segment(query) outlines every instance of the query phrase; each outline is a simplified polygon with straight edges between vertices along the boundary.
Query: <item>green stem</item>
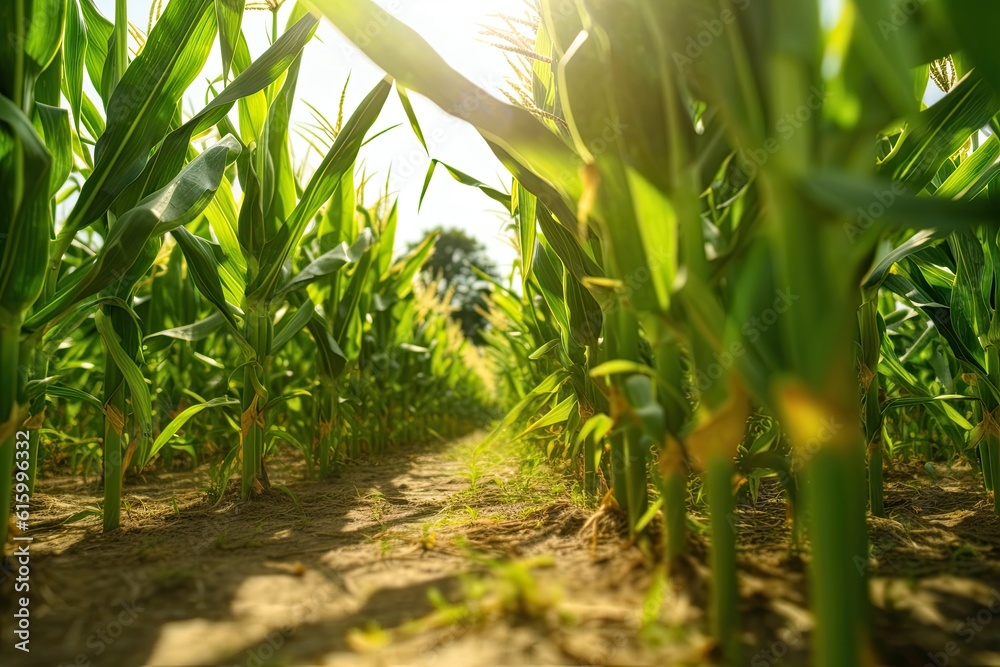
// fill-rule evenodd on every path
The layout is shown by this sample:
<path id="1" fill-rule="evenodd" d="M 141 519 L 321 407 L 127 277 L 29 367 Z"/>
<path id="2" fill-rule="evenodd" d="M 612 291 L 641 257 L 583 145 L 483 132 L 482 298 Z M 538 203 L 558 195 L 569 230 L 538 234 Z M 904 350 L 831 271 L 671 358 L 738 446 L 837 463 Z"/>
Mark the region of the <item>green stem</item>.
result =
<path id="1" fill-rule="evenodd" d="M 740 648 L 739 644 L 740 624 L 738 605 L 738 592 L 736 552 L 737 525 L 735 519 L 735 509 L 732 487 L 734 465 L 728 457 L 716 455 L 707 462 L 706 487 L 710 511 L 712 585 L 711 614 L 713 634 L 721 646 L 727 664 L 734 665 L 739 663 Z"/>
<path id="2" fill-rule="evenodd" d="M 658 390 L 658 401 L 663 409 L 668 436 L 666 443 L 661 443 L 660 454 L 660 466 L 662 473 L 662 493 L 666 530 L 666 553 L 671 561 L 677 558 L 685 551 L 687 536 L 687 469 L 681 444 L 683 430 L 690 417 L 690 407 L 684 397 L 683 387 L 685 380 L 680 346 L 664 321 L 659 318 L 647 318 L 643 323 L 644 330 L 651 336 L 655 349 L 655 363 L 657 374 L 665 387 L 672 388 L 673 392 Z"/>
<path id="3" fill-rule="evenodd" d="M 263 422 L 263 413 L 268 397 L 266 372 L 267 360 L 270 348 L 272 322 L 267 308 L 248 310 L 245 322 L 245 336 L 256 352 L 256 359 L 248 360 L 244 369 L 244 381 L 242 399 L 242 458 L 241 497 L 245 499 L 249 498 L 254 487 L 255 479 L 266 489 L 268 485 L 263 470 L 264 440 L 266 428 Z"/>
<path id="4" fill-rule="evenodd" d="M 124 385 L 124 379 L 118 367 L 109 354 L 105 353 L 104 399 L 106 414 L 105 420 L 104 451 L 104 532 L 111 532 L 120 528 L 120 516 L 122 489 L 122 452 L 126 405 Z"/>
<path id="5" fill-rule="evenodd" d="M 48 358 L 39 351 L 37 342 L 26 339 L 21 344 L 21 357 L 32 369 L 31 379 L 44 378 L 48 376 Z M 39 465 L 42 439 L 39 428 L 30 429 L 29 438 L 29 494 L 34 494 Z M 45 409 L 45 398 L 43 394 L 29 406 L 29 423 L 38 424 L 44 423 Z"/>
<path id="6" fill-rule="evenodd" d="M 674 466 L 664 475 L 662 492 L 666 531 L 666 552 L 669 560 L 675 560 L 685 552 L 687 537 L 687 480 L 683 467 Z"/>
<path id="7" fill-rule="evenodd" d="M 628 516 L 630 532 L 634 533 L 635 527 L 645 511 L 648 503 L 646 460 L 646 447 L 642 446 L 641 429 L 633 423 L 616 424 L 617 433 L 611 438 L 612 470 L 615 499 Z M 618 308 L 608 316 L 608 324 L 606 337 L 610 358 L 639 362 L 639 324 L 636 316 L 621 303 Z M 616 376 L 613 380 L 613 391 L 621 395 L 623 401 L 627 395 L 624 376 Z"/>
<path id="8" fill-rule="evenodd" d="M 1000 516 L 1000 505 L 997 501 L 997 496 L 1000 491 L 1000 450 L 1000 438 L 991 433 L 987 433 L 981 448 L 984 476 L 986 480 L 988 490 L 994 494 L 994 513 Z M 988 373 L 988 382 L 995 387 L 1000 380 L 1000 349 L 994 346 L 988 346 L 986 350 L 986 365 Z M 992 423 L 999 411 L 996 398 L 984 387 L 981 392 L 983 416 L 986 423 Z"/>
<path id="9" fill-rule="evenodd" d="M 629 518 L 630 532 L 632 525 L 631 521 L 632 515 L 629 505 L 627 466 L 627 449 L 624 432 L 619 432 L 612 435 L 610 439 L 610 459 L 611 475 L 614 497 L 619 506 Z"/>
<path id="10" fill-rule="evenodd" d="M 649 449 L 646 443 L 651 441 L 643 437 L 641 429 L 636 426 L 629 426 L 625 432 L 624 444 L 627 457 L 625 471 L 628 494 L 629 520 L 630 528 L 633 532 L 648 508 L 647 465 L 647 457 L 646 453 Z"/>
<path id="11" fill-rule="evenodd" d="M 104 498 L 104 529 L 106 533 L 120 528 L 120 513 L 124 472 L 123 465 L 123 450 L 128 443 L 127 426 L 130 422 L 129 393 L 124 377 L 111 355 L 105 349 L 105 430 L 104 453 L 105 489 Z M 109 307 L 108 314 L 114 331 L 121 343 L 122 349 L 134 360 L 138 359 L 139 330 L 129 311 L 118 307 Z M 122 298 L 127 302 L 131 303 L 131 296 L 123 294 Z"/>
<path id="12" fill-rule="evenodd" d="M 994 476 L 994 472 L 991 453 L 987 440 L 983 440 L 978 447 L 984 484 L 987 491 L 991 493 L 995 491 Z M 980 410 L 980 412 L 985 412 L 985 410 Z"/>
<path id="13" fill-rule="evenodd" d="M 852 449 L 825 446 L 807 463 L 806 490 L 812 560 L 810 581 L 816 622 L 813 644 L 814 664 L 818 667 L 852 667 L 865 664 L 862 653 L 867 640 L 864 628 L 867 621 L 867 574 L 868 558 L 862 495 L 850 491 L 853 483 L 861 477 L 862 460 Z"/>
<path id="14" fill-rule="evenodd" d="M 584 490 L 588 497 L 594 497 L 597 492 L 597 480 L 596 467 L 597 443 L 592 433 L 585 438 L 584 445 Z"/>
<path id="15" fill-rule="evenodd" d="M 876 437 L 869 447 L 868 468 L 869 494 L 869 503 L 872 516 L 885 517 L 883 486 L 883 455 L 881 437 Z"/>
<path id="16" fill-rule="evenodd" d="M 0 548 L 6 543 L 8 520 L 10 515 L 13 478 L 13 468 L 17 421 L 17 388 L 19 384 L 20 324 L 19 318 L 10 316 L 0 309 L 0 433 L 4 434 L 0 443 Z"/>
<path id="17" fill-rule="evenodd" d="M 116 0 L 115 15 L 115 71 L 113 83 L 116 85 L 120 81 L 128 66 L 128 33 L 127 0 Z"/>
<path id="18" fill-rule="evenodd" d="M 244 384 L 242 400 L 243 419 L 245 420 L 243 424 L 241 490 L 241 496 L 244 500 L 250 497 L 253 487 L 253 482 L 258 477 L 262 432 L 256 421 L 256 414 L 258 407 L 256 402 L 257 394 L 253 386 L 252 379 L 255 370 L 248 366 L 244 371 Z"/>
<path id="19" fill-rule="evenodd" d="M 320 420 L 319 427 L 320 431 L 319 438 L 319 452 L 320 478 L 328 478 L 333 468 L 336 451 L 335 448 L 334 417 L 338 399 L 330 387 L 325 382 L 320 391 L 323 395 L 321 399 Z"/>
<path id="20" fill-rule="evenodd" d="M 884 516 L 882 420 L 878 366 L 880 361 L 881 334 L 878 326 L 877 289 L 871 293 L 863 294 L 863 302 L 859 310 L 860 346 L 860 361 L 862 380 L 862 394 L 864 429 L 868 445 L 868 469 L 869 503 L 872 514 L 880 517 Z"/>
<path id="21" fill-rule="evenodd" d="M 1000 502 L 997 502 L 998 482 L 997 478 L 1000 471 L 1000 440 L 995 436 L 988 436 L 983 449 L 984 457 L 984 471 L 988 462 L 992 484 L 992 489 L 994 496 L 994 510 L 996 515 L 1000 516 Z"/>

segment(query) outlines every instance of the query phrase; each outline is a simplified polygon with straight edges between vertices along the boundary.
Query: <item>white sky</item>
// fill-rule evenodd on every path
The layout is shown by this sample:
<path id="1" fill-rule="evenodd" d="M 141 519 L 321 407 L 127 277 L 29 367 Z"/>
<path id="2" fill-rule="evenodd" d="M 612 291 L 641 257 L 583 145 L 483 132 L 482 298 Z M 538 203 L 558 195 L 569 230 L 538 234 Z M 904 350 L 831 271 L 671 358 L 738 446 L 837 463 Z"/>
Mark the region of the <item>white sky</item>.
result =
<path id="1" fill-rule="evenodd" d="M 457 183 L 443 169 L 438 170 L 419 213 L 416 205 L 430 159 L 414 136 L 397 97 L 392 94 L 372 133 L 394 125 L 401 125 L 362 148 L 361 159 L 372 180 L 371 202 L 391 174 L 389 189 L 399 195 L 398 251 L 409 242 L 421 239 L 425 230 L 441 225 L 460 228 L 481 241 L 502 271 L 507 272 L 516 255 L 507 243 L 504 228 L 509 221 L 502 208 L 475 189 Z M 377 0 L 423 36 L 457 70 L 490 92 L 497 92 L 510 72 L 501 51 L 479 41 L 480 26 L 492 22 L 494 13 L 524 14 L 522 0 Z M 327 21 L 323 20 L 315 38 L 305 48 L 296 98 L 309 102 L 331 120 L 335 120 L 342 86 L 350 73 L 345 110 L 346 116 L 384 75 Z M 507 192 L 510 178 L 472 127 L 445 114 L 438 107 L 414 94 L 410 96 L 432 156 Z M 257 56 L 268 47 L 272 15 L 266 11 L 248 11 L 242 26 L 252 55 Z M 221 74 L 221 62 L 217 43 L 202 78 L 191 89 L 184 109 L 188 113 L 204 105 L 207 80 Z M 128 0 L 129 20 L 145 32 L 151 0 Z M 293 122 L 312 123 L 312 116 L 306 104 L 293 106 Z M 100 10 L 111 20 L 114 16 L 114 0 L 95 0 Z M 306 145 L 296 134 L 292 136 L 296 160 L 307 152 Z M 288 0 L 278 13 L 283 30 L 294 0 Z M 320 161 L 313 150 L 309 160 Z"/>

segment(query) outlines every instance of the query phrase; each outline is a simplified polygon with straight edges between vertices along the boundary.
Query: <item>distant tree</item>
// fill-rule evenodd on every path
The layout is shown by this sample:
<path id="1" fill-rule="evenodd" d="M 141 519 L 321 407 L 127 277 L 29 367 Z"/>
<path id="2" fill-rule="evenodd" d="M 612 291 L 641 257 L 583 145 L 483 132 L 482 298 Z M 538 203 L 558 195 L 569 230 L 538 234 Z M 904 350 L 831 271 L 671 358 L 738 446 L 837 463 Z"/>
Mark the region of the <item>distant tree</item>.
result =
<path id="1" fill-rule="evenodd" d="M 452 306 L 456 308 L 452 316 L 461 326 L 466 336 L 478 344 L 480 340 L 479 333 L 487 323 L 476 308 L 484 308 L 486 304 L 484 296 L 488 291 L 488 283 L 475 274 L 474 267 L 494 278 L 498 277 L 496 265 L 489 257 L 483 244 L 460 229 L 453 228 L 445 229 L 440 227 L 428 232 L 427 235 L 437 234 L 438 238 L 433 252 L 424 267 L 425 276 L 430 280 L 444 279 L 440 288 L 442 293 L 453 288 Z M 412 243 L 410 249 L 418 244 Z"/>

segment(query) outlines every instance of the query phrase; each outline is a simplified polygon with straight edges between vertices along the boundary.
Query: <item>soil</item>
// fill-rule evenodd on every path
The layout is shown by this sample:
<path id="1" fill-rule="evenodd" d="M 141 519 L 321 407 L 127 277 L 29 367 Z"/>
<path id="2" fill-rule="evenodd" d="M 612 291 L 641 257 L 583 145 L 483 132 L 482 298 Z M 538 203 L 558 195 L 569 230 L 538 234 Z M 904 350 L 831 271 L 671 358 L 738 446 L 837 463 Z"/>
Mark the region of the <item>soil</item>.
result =
<path id="1" fill-rule="evenodd" d="M 12 649 L 13 578 L 0 583 L 0 665 L 92 666 L 432 665 L 436 667 L 514 665 L 709 665 L 718 660 L 707 631 L 707 545 L 699 530 L 706 518 L 693 512 L 690 556 L 669 575 L 647 555 L 656 549 L 628 542 L 622 519 L 609 502 L 596 509 L 578 497 L 562 474 L 510 444 L 478 448 L 482 433 L 452 443 L 418 447 L 350 465 L 329 482 L 303 481 L 303 468 L 292 459 L 274 462 L 271 483 L 288 485 L 243 503 L 230 496 L 214 507 L 196 487 L 207 480 L 207 470 L 170 473 L 128 483 L 122 531 L 103 536 L 98 517 L 62 523 L 96 501 L 100 488 L 77 478 L 43 478 L 32 504 L 30 655 Z M 936 468 L 933 478 L 924 468 L 900 466 L 889 473 L 886 496 L 888 518 L 871 520 L 872 554 L 857 565 L 871 577 L 875 663 L 894 667 L 1000 665 L 1000 563 L 1000 525 L 978 479 L 969 468 Z M 804 559 L 792 547 L 783 499 L 766 484 L 755 505 L 745 501 L 739 512 L 744 665 L 806 665 L 811 629 Z"/>

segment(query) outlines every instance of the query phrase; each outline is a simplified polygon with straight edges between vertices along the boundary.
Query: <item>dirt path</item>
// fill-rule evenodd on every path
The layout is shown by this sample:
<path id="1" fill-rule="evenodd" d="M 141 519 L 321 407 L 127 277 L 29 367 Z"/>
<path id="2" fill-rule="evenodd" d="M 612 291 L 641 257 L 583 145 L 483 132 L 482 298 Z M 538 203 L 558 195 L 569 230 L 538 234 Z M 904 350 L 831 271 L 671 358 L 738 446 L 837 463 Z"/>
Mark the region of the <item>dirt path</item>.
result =
<path id="1" fill-rule="evenodd" d="M 412 665 L 589 664 L 655 664 L 635 638 L 650 575 L 636 552 L 622 551 L 616 538 L 594 549 L 578 534 L 589 514 L 571 502 L 565 488 L 542 466 L 521 465 L 503 451 L 473 454 L 482 434 L 443 447 L 393 453 L 382 461 L 353 465 L 332 482 L 292 482 L 295 471 L 277 466 L 271 480 L 288 484 L 295 498 L 274 490 L 267 498 L 210 509 L 192 488 L 191 473 L 170 475 L 128 492 L 129 516 L 122 534 L 103 537 L 96 517 L 65 527 L 36 529 L 32 567 L 32 653 L 27 657 L 10 650 L 5 633 L 2 664 L 138 667 L 142 665 Z M 99 491 L 76 480 L 45 481 L 34 503 L 37 525 L 69 517 Z M 676 657 L 704 641 L 693 635 L 669 649 Z"/>
<path id="2" fill-rule="evenodd" d="M 541 461 L 537 449 L 498 443 L 481 449 L 482 433 L 456 442 L 391 453 L 382 459 L 353 464 L 330 482 L 305 481 L 299 462 L 277 460 L 270 478 L 288 486 L 247 503 L 227 501 L 213 508 L 195 488 L 208 480 L 206 471 L 177 473 L 127 484 L 124 530 L 105 537 L 95 516 L 67 526 L 61 522 L 96 501 L 99 487 L 73 478 L 44 479 L 33 503 L 31 581 L 32 653 L 27 655 L 11 650 L 12 578 L 0 583 L 0 665 L 130 667 L 336 665 L 480 667 L 503 665 L 708 665 L 716 662 L 705 632 L 708 585 L 704 515 L 695 507 L 691 514 L 690 556 L 669 580 L 624 539 L 620 517 L 586 507 L 574 497 L 569 483 Z M 923 468 L 896 471 L 886 490 L 889 518 L 871 520 L 872 553 L 859 561 L 871 577 L 874 607 L 871 628 L 877 664 L 898 667 L 1000 665 L 1000 524 L 971 469 L 939 469 L 932 479 Z M 772 490 L 738 511 L 744 664 L 757 667 L 806 665 L 811 623 L 804 562 L 791 548 L 783 498 Z"/>

